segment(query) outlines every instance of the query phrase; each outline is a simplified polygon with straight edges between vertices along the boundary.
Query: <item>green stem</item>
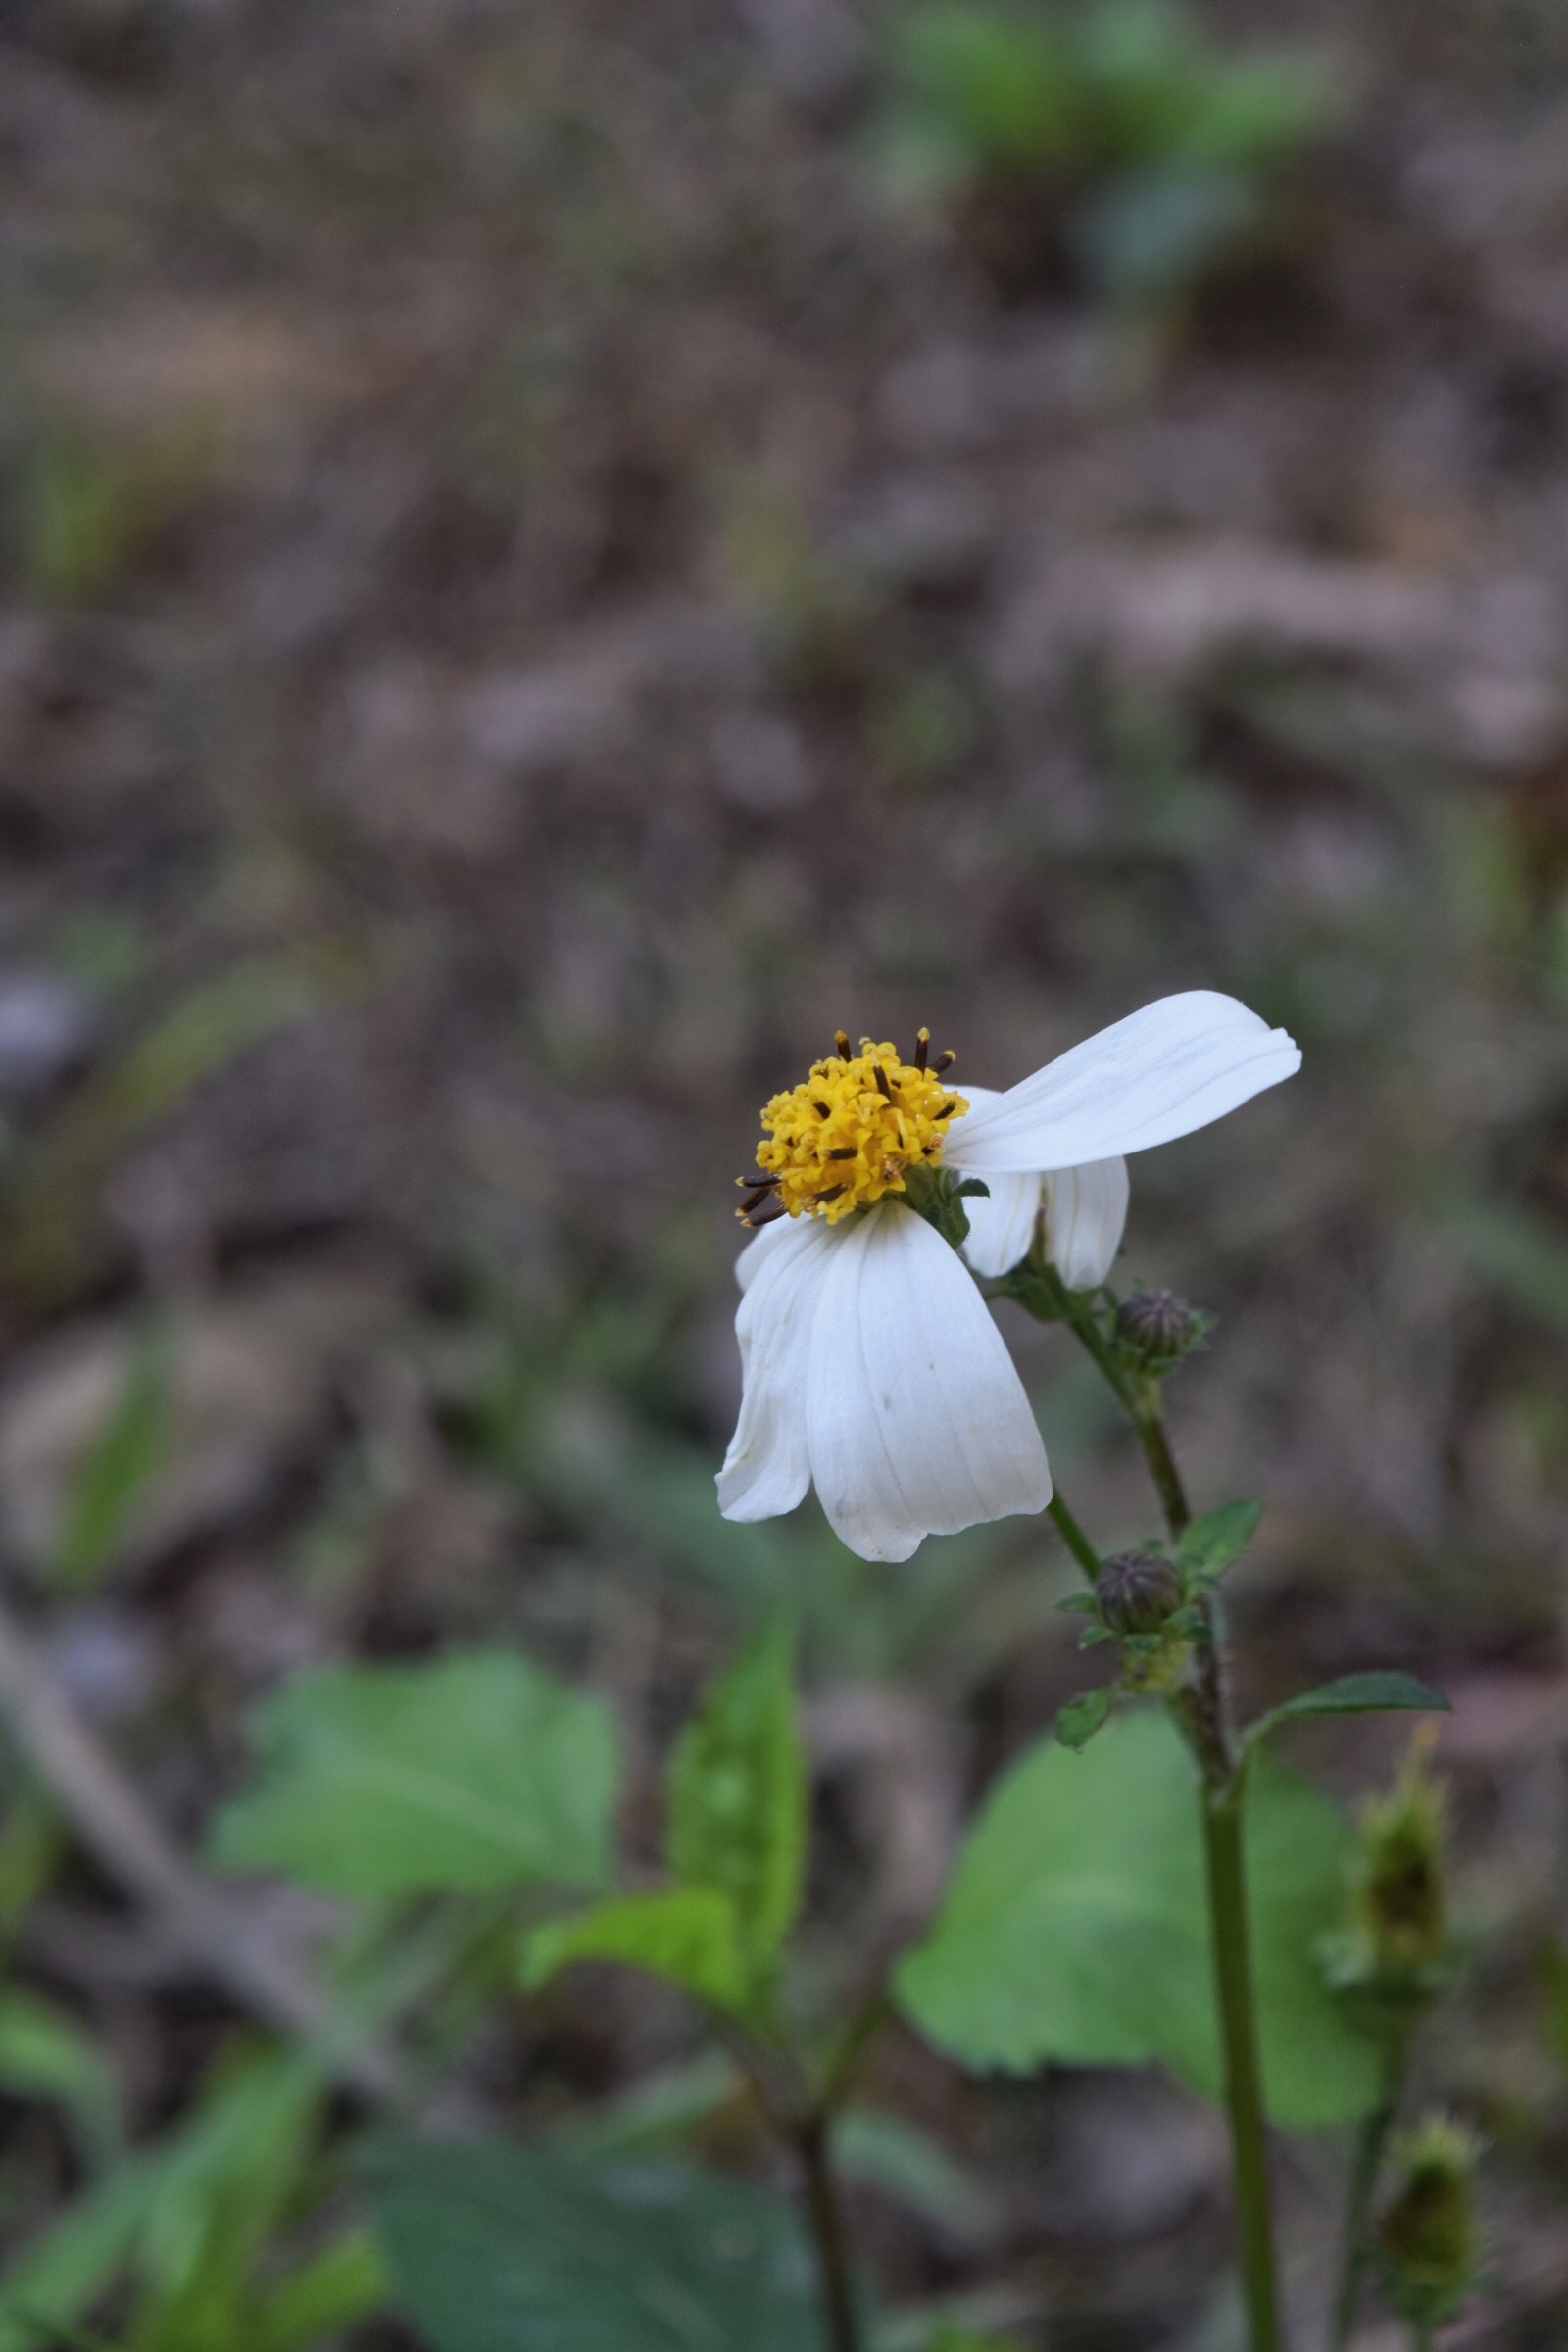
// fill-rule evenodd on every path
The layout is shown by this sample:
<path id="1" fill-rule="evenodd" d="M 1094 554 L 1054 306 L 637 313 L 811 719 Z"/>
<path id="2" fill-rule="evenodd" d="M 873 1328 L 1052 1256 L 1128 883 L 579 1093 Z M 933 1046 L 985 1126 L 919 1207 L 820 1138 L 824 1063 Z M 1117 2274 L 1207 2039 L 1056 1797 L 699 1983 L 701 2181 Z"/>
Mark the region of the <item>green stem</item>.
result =
<path id="1" fill-rule="evenodd" d="M 1129 1408 L 1150 1474 L 1157 1492 L 1171 1537 L 1179 1538 L 1190 1524 L 1192 1516 L 1182 1479 L 1172 1451 L 1158 1398 L 1157 1384 L 1150 1383 L 1152 1396 L 1135 1396 Z"/>
<path id="2" fill-rule="evenodd" d="M 794 2137 L 802 2167 L 805 2208 L 816 2254 L 824 2317 L 831 2352 L 860 2352 L 860 2331 L 854 2287 L 849 2235 L 831 2161 L 828 2117 L 820 2112 L 801 2120 Z"/>
<path id="3" fill-rule="evenodd" d="M 1280 2352 L 1281 2338 L 1276 2292 L 1267 2160 L 1245 1878 L 1242 1781 L 1237 1779 L 1222 1795 L 1205 1788 L 1202 1813 L 1207 1886 L 1245 2284 L 1252 2352 Z"/>
<path id="4" fill-rule="evenodd" d="M 1057 1491 L 1046 1508 L 1066 1545 L 1091 1585 L 1095 1584 L 1101 1564 L 1092 1543 Z"/>
<path id="5" fill-rule="evenodd" d="M 1203 1630 L 1194 1643 L 1192 1680 L 1172 1701 L 1172 1712 L 1200 1769 L 1206 1885 L 1244 2277 L 1251 2352 L 1280 2352 L 1281 2342 L 1272 2238 L 1271 2204 L 1245 1870 L 1244 1826 L 1246 1772 L 1235 1752 L 1226 1704 L 1223 1616 L 1216 1595 L 1203 1602 Z M 1053 1313 L 1067 1323 L 1098 1366 L 1132 1422 L 1172 1539 L 1178 1539 L 1192 1520 L 1185 1488 L 1165 1428 L 1158 1381 L 1126 1368 L 1101 1327 L 1092 1299 L 1069 1291 L 1038 1250 L 1032 1264 Z"/>
<path id="6" fill-rule="evenodd" d="M 1407 2065 L 1408 2037 L 1404 2032 L 1393 2033 L 1385 2043 L 1379 2100 L 1364 2121 L 1358 2138 L 1348 2195 L 1338 2288 L 1328 2332 L 1328 2352 L 1345 2352 L 1351 2338 L 1361 2287 L 1370 2255 L 1370 2223 L 1375 2187 L 1384 2153 L 1401 2096 Z"/>
<path id="7" fill-rule="evenodd" d="M 891 1994 L 884 1984 L 862 2006 L 847 2027 L 827 2068 L 819 2095 L 819 2104 L 824 2112 L 831 2114 L 837 2110 L 850 2090 L 857 2068 L 866 2049 L 894 2013 Z"/>

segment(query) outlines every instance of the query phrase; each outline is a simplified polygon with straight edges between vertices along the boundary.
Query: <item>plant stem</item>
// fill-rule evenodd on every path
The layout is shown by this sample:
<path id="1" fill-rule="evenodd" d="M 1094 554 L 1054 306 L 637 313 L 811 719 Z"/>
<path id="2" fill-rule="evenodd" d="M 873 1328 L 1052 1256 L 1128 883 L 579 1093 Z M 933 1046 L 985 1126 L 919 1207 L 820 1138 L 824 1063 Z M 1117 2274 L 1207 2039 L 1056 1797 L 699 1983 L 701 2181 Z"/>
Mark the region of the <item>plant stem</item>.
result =
<path id="1" fill-rule="evenodd" d="M 1091 1541 L 1057 1491 L 1046 1508 L 1067 1547 L 1092 1586 L 1099 1575 L 1100 1561 Z"/>
<path id="2" fill-rule="evenodd" d="M 848 2231 L 831 2161 L 828 2117 L 819 2110 L 802 2119 L 795 2129 L 795 2142 L 802 2168 L 805 2209 L 816 2252 L 823 2310 L 831 2352 L 860 2352 L 860 2332 L 854 2289 Z"/>
<path id="3" fill-rule="evenodd" d="M 1172 1712 L 1199 1767 L 1207 1900 L 1213 1947 L 1218 2013 L 1251 2352 L 1281 2352 L 1253 1971 L 1246 1891 L 1244 1832 L 1245 1771 L 1232 1740 L 1226 1697 L 1223 1614 L 1216 1594 L 1202 1602 L 1203 1630 L 1194 1642 L 1192 1681 L 1172 1700 Z M 1096 1362 L 1132 1422 L 1172 1539 L 1179 1538 L 1192 1520 L 1185 1488 L 1164 1425 L 1159 1382 L 1121 1363 L 1088 1298 L 1070 1292 L 1039 1252 L 1032 1261 L 1052 1309 L 1068 1325 Z"/>
<path id="4" fill-rule="evenodd" d="M 1157 1385 L 1151 1383 L 1153 1394 L 1151 1397 L 1134 1396 L 1129 1410 L 1172 1538 L 1179 1538 L 1191 1522 L 1191 1514 L 1181 1474 L 1174 1458 L 1158 1399 Z"/>
<path id="5" fill-rule="evenodd" d="M 1221 1796 L 1205 1788 L 1202 1816 L 1207 1885 L 1246 2294 L 1253 2352 L 1279 2352 L 1281 2341 L 1275 2282 L 1268 2173 L 1245 1879 L 1243 1829 L 1243 1784 L 1238 1777 Z"/>
<path id="6" fill-rule="evenodd" d="M 1385 2044 L 1379 2101 L 1364 2121 L 1358 2137 L 1348 2197 L 1338 2289 L 1329 2325 L 1328 2352 L 1346 2352 L 1352 2333 L 1360 2288 L 1368 2261 L 1370 2217 L 1378 2173 L 1402 2091 L 1407 2063 L 1408 2035 L 1403 2032 L 1392 2034 Z"/>

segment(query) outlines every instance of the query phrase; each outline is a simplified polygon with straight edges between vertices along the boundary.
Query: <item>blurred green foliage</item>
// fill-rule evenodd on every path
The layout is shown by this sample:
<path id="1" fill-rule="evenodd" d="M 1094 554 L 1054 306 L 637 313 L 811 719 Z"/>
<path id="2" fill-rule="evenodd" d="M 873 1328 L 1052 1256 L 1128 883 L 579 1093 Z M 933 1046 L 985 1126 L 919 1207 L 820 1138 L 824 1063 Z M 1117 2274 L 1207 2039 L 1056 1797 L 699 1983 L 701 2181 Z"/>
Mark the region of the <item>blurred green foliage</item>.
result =
<path id="1" fill-rule="evenodd" d="M 432 1890 L 469 1892 L 532 1886 L 593 1886 L 607 1872 L 617 1782 L 615 1734 L 602 1702 L 564 1688 L 526 1658 L 493 1649 L 405 1668 L 367 1666 L 322 1670 L 295 1679 L 265 1707 L 257 1727 L 262 1767 L 256 1785 L 219 1815 L 210 1840 L 215 1861 L 228 1869 L 281 1869 L 303 1884 L 361 1899 Z"/>
<path id="2" fill-rule="evenodd" d="M 877 143 L 884 170 L 897 187 L 952 196 L 992 189 L 1034 195 L 1048 212 L 1059 212 L 1078 263 L 1107 294 L 1138 305 L 1179 297 L 1265 223 L 1275 172 L 1325 133 L 1338 113 L 1326 67 L 1304 53 L 1235 55 L 1206 37 L 1175 0 L 1105 0 L 1102 5 L 1050 11 L 1001 0 L 921 0 L 894 20 Z"/>
<path id="3" fill-rule="evenodd" d="M 607 2162 L 548 2147 L 498 2143 L 446 2145 L 426 2140 L 392 2143 L 374 2155 L 370 2174 L 378 2232 L 400 2298 L 437 2352 L 517 2352 L 518 2345 L 547 2342 L 560 2352 L 697 2352 L 744 2343 L 749 2352 L 822 2352 L 815 2280 L 790 2209 L 759 2188 L 683 2164 Z"/>
<path id="4" fill-rule="evenodd" d="M 173 1334 L 168 1325 L 157 1321 L 144 1328 L 131 1350 L 121 1392 L 66 1485 L 64 1520 L 51 1563 L 52 1574 L 62 1585 L 86 1586 L 100 1581 L 114 1564 L 144 1501 L 151 1494 L 169 1463 L 171 1439 L 170 1411 L 175 1359 Z"/>
<path id="5" fill-rule="evenodd" d="M 795 1715 L 792 1642 L 777 1621 L 765 1628 L 714 1681 L 675 1747 L 668 1775 L 667 1859 L 675 1885 L 670 1889 L 610 1901 L 585 1914 L 535 1930 L 524 1951 L 524 1981 L 535 1987 L 572 1959 L 617 1959 L 667 1979 L 706 2003 L 739 2014 L 769 2014 L 781 1951 L 801 1901 L 806 1854 L 808 1780 Z"/>

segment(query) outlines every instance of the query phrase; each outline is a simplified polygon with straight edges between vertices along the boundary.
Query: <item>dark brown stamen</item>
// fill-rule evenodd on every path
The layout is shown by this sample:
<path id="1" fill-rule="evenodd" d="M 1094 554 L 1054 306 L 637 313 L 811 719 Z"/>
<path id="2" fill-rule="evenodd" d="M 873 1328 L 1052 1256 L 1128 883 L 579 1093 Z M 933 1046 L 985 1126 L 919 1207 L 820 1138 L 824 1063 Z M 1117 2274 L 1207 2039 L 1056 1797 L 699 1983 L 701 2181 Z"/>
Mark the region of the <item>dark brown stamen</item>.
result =
<path id="1" fill-rule="evenodd" d="M 782 1180 L 777 1173 L 744 1178 L 736 1178 L 735 1183 L 738 1188 L 745 1190 L 762 1190 L 778 1186 Z"/>
<path id="2" fill-rule="evenodd" d="M 939 1076 L 955 1063 L 956 1057 L 956 1053 L 952 1050 L 945 1050 L 939 1057 L 935 1065 L 935 1074 Z"/>
<path id="3" fill-rule="evenodd" d="M 824 1155 L 831 1160 L 855 1159 L 858 1155 L 858 1147 L 842 1147 L 832 1149 Z"/>
<path id="4" fill-rule="evenodd" d="M 835 1033 L 835 1044 L 839 1057 L 846 1062 L 851 1058 L 850 1050 L 850 1041 L 847 1033 L 840 1029 Z"/>
<path id="5" fill-rule="evenodd" d="M 830 1105 L 818 1099 L 812 1098 L 813 1107 L 823 1119 L 830 1117 L 831 1113 Z"/>
<path id="6" fill-rule="evenodd" d="M 785 1203 L 775 1199 L 762 1205 L 754 1213 L 743 1213 L 743 1221 L 751 1230 L 757 1230 L 787 1214 Z"/>
<path id="7" fill-rule="evenodd" d="M 874 1062 L 872 1066 L 874 1083 L 884 1099 L 891 1102 L 893 1099 L 885 1071 L 880 1062 Z"/>
<path id="8" fill-rule="evenodd" d="M 922 1025 L 917 1034 L 914 1054 L 914 1066 L 923 1074 L 927 1067 L 930 1039 L 930 1030 Z"/>
<path id="9" fill-rule="evenodd" d="M 849 1190 L 848 1185 L 840 1185 L 817 1193 L 813 1198 L 816 1202 L 823 1203 L 831 1201 L 841 1197 Z"/>
<path id="10" fill-rule="evenodd" d="M 756 1187 L 746 1194 L 740 1206 L 740 1213 L 746 1216 L 768 1198 L 768 1187 Z"/>
<path id="11" fill-rule="evenodd" d="M 957 1100 L 955 1098 L 945 1102 L 938 1110 L 931 1114 L 934 1119 L 944 1119 L 951 1116 L 957 1108 Z"/>

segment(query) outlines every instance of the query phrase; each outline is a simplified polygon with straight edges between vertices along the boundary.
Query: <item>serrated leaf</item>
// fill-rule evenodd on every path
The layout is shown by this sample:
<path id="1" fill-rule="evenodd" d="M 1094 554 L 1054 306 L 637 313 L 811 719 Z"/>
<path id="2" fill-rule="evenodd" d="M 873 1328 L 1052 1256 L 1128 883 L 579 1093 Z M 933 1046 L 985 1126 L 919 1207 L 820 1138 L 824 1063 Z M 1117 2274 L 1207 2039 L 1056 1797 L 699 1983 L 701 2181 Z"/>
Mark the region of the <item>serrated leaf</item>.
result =
<path id="1" fill-rule="evenodd" d="M 424 1666 L 333 1668 L 300 1677 L 263 1708 L 257 1728 L 260 1763 L 256 1786 L 220 1812 L 210 1843 L 212 1858 L 223 1868 L 276 1870 L 308 1886 L 348 1896 L 384 1897 L 430 1891 L 496 1890 L 542 1884 L 593 1889 L 607 1878 L 616 1784 L 614 1738 L 608 1714 L 597 1698 L 565 1688 L 520 1654 L 489 1651 L 453 1655 Z"/>
<path id="2" fill-rule="evenodd" d="M 799 1906 L 806 1845 L 808 1783 L 795 1715 L 792 1638 L 777 1623 L 763 1631 L 711 1685 L 676 1745 L 669 1772 L 668 1856 L 673 1873 L 686 1886 L 718 1889 L 731 1900 L 743 1946 L 760 1966 L 774 1959 Z"/>
<path id="3" fill-rule="evenodd" d="M 1183 1534 L 1177 1547 L 1178 1562 L 1188 1574 L 1205 1580 L 1217 1577 L 1245 1551 L 1254 1535 L 1264 1507 L 1260 1498 L 1245 1497 L 1219 1506 L 1194 1520 Z"/>
<path id="4" fill-rule="evenodd" d="M 1179 1737 L 1162 1711 L 1126 1711 L 1078 1758 L 1046 1741 L 1022 1757 L 993 1792 L 965 1845 L 935 1929 L 898 1970 L 895 1991 L 906 2014 L 938 2047 L 974 2068 L 1027 2072 L 1046 2063 L 1136 2064 L 1158 2058 L 1195 2090 L 1217 2098 L 1221 2084 L 1197 1786 Z M 1262 1757 L 1252 1777 L 1247 1830 L 1250 1912 L 1258 1976 L 1265 2082 L 1271 2116 L 1289 2129 L 1342 2124 L 1363 2114 L 1376 2096 L 1376 2062 L 1321 1980 L 1312 1951 L 1341 1917 L 1349 1833 L 1326 1797 Z"/>
<path id="5" fill-rule="evenodd" d="M 684 1887 L 608 1901 L 574 1917 L 547 1922 L 535 1929 L 525 1941 L 522 1972 L 524 1985 L 535 1990 L 564 1966 L 578 1960 L 612 1960 L 638 1967 L 670 1982 L 702 2001 L 733 2012 L 744 2008 L 748 1985 L 733 1901 L 720 1890 L 705 1887 Z"/>
<path id="6" fill-rule="evenodd" d="M 464 2145 L 425 2139 L 384 2146 L 368 2166 L 376 2230 L 400 2306 L 438 2352 L 824 2352 L 813 2269 L 791 2211 L 782 2202 L 739 2182 L 669 2161 L 603 2164 L 562 2150 L 491 2143 Z"/>
<path id="7" fill-rule="evenodd" d="M 1113 1691 L 1108 1688 L 1102 1687 L 1085 1692 L 1064 1704 L 1057 1712 L 1054 1724 L 1054 1739 L 1062 1746 L 1078 1754 L 1108 1720 L 1113 1704 Z"/>
<path id="8" fill-rule="evenodd" d="M 1399 1670 L 1375 1670 L 1348 1675 L 1294 1697 L 1269 1712 L 1256 1727 L 1254 1739 L 1288 1718 L 1315 1715 L 1384 1711 L 1450 1711 L 1450 1702 L 1444 1693 Z"/>

